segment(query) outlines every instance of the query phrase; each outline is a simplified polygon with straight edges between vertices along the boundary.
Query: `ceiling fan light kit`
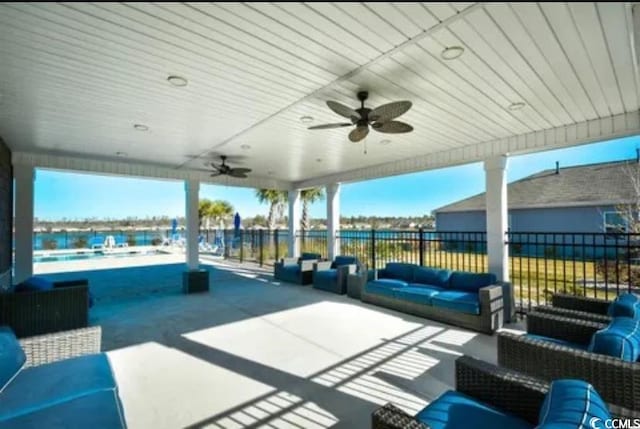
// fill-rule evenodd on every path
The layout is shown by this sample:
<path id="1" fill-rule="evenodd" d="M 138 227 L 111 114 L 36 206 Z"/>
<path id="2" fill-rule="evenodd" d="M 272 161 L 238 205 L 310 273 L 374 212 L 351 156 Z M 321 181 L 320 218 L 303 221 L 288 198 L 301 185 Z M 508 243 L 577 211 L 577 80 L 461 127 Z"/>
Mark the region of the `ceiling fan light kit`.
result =
<path id="1" fill-rule="evenodd" d="M 370 128 L 378 132 L 385 133 L 406 133 L 412 131 L 413 127 L 407 123 L 393 120 L 408 111 L 412 106 L 411 101 L 399 101 L 385 104 L 374 109 L 367 108 L 364 104 L 368 97 L 368 92 L 362 91 L 357 94 L 361 103 L 360 107 L 355 110 L 335 101 L 327 100 L 327 105 L 333 112 L 348 119 L 352 122 L 334 123 L 314 126 L 307 128 L 312 130 L 325 129 L 330 129 L 353 126 L 356 126 L 349 134 L 349 140 L 353 142 L 359 142 L 366 138 L 369 132 Z"/>

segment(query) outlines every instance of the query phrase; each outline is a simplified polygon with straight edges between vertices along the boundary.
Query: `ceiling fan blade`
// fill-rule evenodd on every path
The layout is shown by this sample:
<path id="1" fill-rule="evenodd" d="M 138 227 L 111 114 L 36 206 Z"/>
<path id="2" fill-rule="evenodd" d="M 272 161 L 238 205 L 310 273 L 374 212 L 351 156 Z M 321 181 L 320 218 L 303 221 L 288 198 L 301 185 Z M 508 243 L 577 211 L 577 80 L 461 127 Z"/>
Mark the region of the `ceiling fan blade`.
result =
<path id="1" fill-rule="evenodd" d="M 241 174 L 246 174 L 251 172 L 252 170 L 248 168 L 232 168 L 229 173 L 232 174 L 236 174 L 234 173 Z"/>
<path id="2" fill-rule="evenodd" d="M 351 123 L 334 123 L 332 124 L 326 124 L 308 127 L 308 129 L 312 130 L 319 129 L 331 129 L 350 126 L 354 125 Z"/>
<path id="3" fill-rule="evenodd" d="M 209 176 L 211 177 L 215 177 L 220 176 L 223 174 L 219 172 L 214 172 L 216 173 L 213 173 Z"/>
<path id="4" fill-rule="evenodd" d="M 412 103 L 409 101 L 398 101 L 379 106 L 370 112 L 368 116 L 369 121 L 376 122 L 386 122 L 400 116 L 408 111 L 412 107 Z"/>
<path id="5" fill-rule="evenodd" d="M 397 121 L 391 121 L 382 123 L 377 122 L 372 125 L 373 129 L 379 132 L 395 134 L 396 133 L 405 133 L 413 131 L 413 127 L 410 125 L 403 122 Z"/>
<path id="6" fill-rule="evenodd" d="M 238 178 L 246 178 L 248 177 L 246 173 L 241 171 L 236 171 L 238 170 L 234 169 L 227 174 L 231 177 Z"/>
<path id="7" fill-rule="evenodd" d="M 362 140 L 367 136 L 369 131 L 369 127 L 367 126 L 359 126 L 352 130 L 349 134 L 349 140 L 353 142 L 358 142 Z"/>
<path id="8" fill-rule="evenodd" d="M 354 122 L 361 119 L 361 115 L 353 109 L 346 106 L 340 103 L 330 100 L 326 102 L 329 108 L 337 114 L 350 119 Z"/>

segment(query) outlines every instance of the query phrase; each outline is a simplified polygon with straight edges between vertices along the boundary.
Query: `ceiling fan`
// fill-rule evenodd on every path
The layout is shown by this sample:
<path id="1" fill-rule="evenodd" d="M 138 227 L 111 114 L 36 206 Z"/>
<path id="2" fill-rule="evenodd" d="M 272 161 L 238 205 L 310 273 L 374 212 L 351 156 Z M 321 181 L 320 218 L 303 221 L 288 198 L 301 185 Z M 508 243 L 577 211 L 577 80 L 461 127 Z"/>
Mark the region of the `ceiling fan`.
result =
<path id="1" fill-rule="evenodd" d="M 398 101 L 382 105 L 374 109 L 371 109 L 364 106 L 364 102 L 368 97 L 368 92 L 362 91 L 356 94 L 361 103 L 360 108 L 353 109 L 335 101 L 327 101 L 328 107 L 334 112 L 344 117 L 348 118 L 352 122 L 335 123 L 312 126 L 307 129 L 329 129 L 353 126 L 357 126 L 349 133 L 349 141 L 356 142 L 363 140 L 368 135 L 370 127 L 379 132 L 386 133 L 405 133 L 410 132 L 414 129 L 410 124 L 393 120 L 405 113 L 411 108 L 412 104 L 410 101 Z"/>
<path id="2" fill-rule="evenodd" d="M 221 155 L 220 157 L 222 162 L 219 166 L 214 163 L 208 163 L 205 165 L 212 167 L 215 171 L 211 175 L 211 177 L 214 177 L 223 175 L 227 175 L 231 177 L 238 178 L 248 178 L 247 174 L 253 170 L 246 168 L 233 168 L 227 165 L 226 162 L 227 156 Z"/>

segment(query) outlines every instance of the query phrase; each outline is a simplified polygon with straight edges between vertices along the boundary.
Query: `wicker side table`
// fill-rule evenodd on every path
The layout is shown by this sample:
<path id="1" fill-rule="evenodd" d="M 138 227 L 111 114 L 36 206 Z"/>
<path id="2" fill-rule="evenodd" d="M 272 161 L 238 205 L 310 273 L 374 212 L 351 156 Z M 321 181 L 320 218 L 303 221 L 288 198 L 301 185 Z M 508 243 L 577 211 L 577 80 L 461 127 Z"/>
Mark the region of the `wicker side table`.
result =
<path id="1" fill-rule="evenodd" d="M 363 279 L 366 283 L 366 277 L 357 273 L 355 274 L 349 274 L 347 278 L 347 295 L 352 298 L 357 299 L 361 299 L 361 293 L 363 285 Z"/>

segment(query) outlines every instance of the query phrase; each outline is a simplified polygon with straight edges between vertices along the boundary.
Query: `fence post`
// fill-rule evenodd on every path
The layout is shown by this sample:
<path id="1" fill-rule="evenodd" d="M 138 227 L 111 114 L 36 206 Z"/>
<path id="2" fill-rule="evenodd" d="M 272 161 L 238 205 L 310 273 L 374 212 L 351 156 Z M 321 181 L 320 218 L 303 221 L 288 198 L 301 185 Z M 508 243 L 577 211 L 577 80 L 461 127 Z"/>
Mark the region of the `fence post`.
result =
<path id="1" fill-rule="evenodd" d="M 376 229 L 372 228 L 371 233 L 371 259 L 372 269 L 376 269 L 376 245 L 375 230 Z"/>
<path id="2" fill-rule="evenodd" d="M 224 250 L 224 255 L 225 259 L 229 259 L 230 255 L 229 250 L 232 240 L 229 240 L 229 235 L 230 235 L 228 230 L 223 230 L 222 233 L 223 246 Z"/>
<path id="3" fill-rule="evenodd" d="M 242 263 L 243 263 L 244 253 L 244 230 L 241 229 L 239 232 L 239 239 L 240 237 L 239 243 L 240 247 L 239 254 L 239 262 Z"/>
<path id="4" fill-rule="evenodd" d="M 259 266 L 263 266 L 264 256 L 264 230 L 260 229 L 258 234 L 259 256 Z"/>
<path id="5" fill-rule="evenodd" d="M 419 265 L 423 267 L 425 263 L 424 258 L 424 234 L 423 236 L 424 231 L 422 227 L 420 227 L 418 232 L 419 236 L 418 238 L 419 246 Z"/>
<path id="6" fill-rule="evenodd" d="M 279 259 L 279 235 L 278 237 L 279 230 L 280 229 L 276 228 L 273 233 L 274 233 L 275 259 L 276 263 Z"/>

